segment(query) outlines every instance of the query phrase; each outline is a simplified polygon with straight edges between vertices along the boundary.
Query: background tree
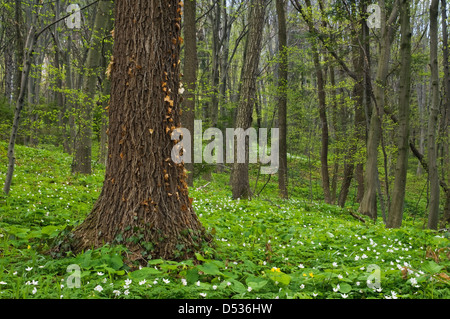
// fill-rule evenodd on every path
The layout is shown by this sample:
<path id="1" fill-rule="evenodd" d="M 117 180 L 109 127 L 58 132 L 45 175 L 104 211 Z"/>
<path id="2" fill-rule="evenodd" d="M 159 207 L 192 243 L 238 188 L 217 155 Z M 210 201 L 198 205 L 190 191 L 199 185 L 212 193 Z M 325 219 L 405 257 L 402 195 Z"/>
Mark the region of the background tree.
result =
<path id="1" fill-rule="evenodd" d="M 285 10 L 285 1 L 281 0 L 276 0 L 276 8 L 278 20 L 278 39 L 279 45 L 278 49 L 280 62 L 279 63 L 278 90 L 279 98 L 278 107 L 278 123 L 280 131 L 279 134 L 279 157 L 278 180 L 280 195 L 283 199 L 288 197 L 287 182 L 288 173 L 287 160 L 287 143 L 286 139 L 287 133 L 287 92 L 288 70 L 288 57 L 287 36 Z"/>
<path id="2" fill-rule="evenodd" d="M 183 70 L 183 93 L 181 125 L 192 128 L 193 118 L 202 119 L 204 129 L 213 124 L 222 130 L 237 126 L 244 113 L 248 116 L 247 127 L 281 129 L 279 174 L 266 176 L 261 174 L 260 164 L 248 164 L 241 175 L 250 193 L 264 197 L 274 192 L 282 196 L 285 191 L 291 199 L 303 195 L 311 203 L 318 201 L 336 204 L 353 213 L 358 210 L 374 219 L 382 213 L 384 223 L 395 216 L 405 213 L 428 220 L 428 208 L 432 198 L 427 179 L 431 174 L 428 148 L 434 145 L 438 180 L 440 192 L 437 218 L 443 226 L 448 223 L 450 206 L 448 128 L 448 1 L 439 0 L 437 33 L 438 109 L 433 142 L 428 135 L 428 125 L 434 114 L 428 109 L 432 101 L 430 58 L 430 0 L 409 0 L 411 20 L 411 88 L 409 102 L 409 117 L 402 115 L 405 60 L 402 56 L 401 9 L 401 0 L 380 1 L 382 28 L 369 28 L 367 7 L 374 1 L 332 1 L 322 0 L 300 1 L 284 1 L 284 19 L 281 10 L 281 1 L 265 1 L 265 14 L 257 65 L 250 77 L 256 78 L 251 102 L 245 98 L 249 65 L 252 55 L 249 43 L 253 3 L 247 0 L 196 0 L 185 3 L 182 30 L 186 39 L 181 46 L 180 66 Z M 70 1 L 0 1 L 0 140 L 9 141 L 14 131 L 14 143 L 0 142 L 0 153 L 5 160 L 16 143 L 35 148 L 57 148 L 70 155 L 73 160 L 74 171 L 82 171 L 81 148 L 91 145 L 90 158 L 87 162 L 95 176 L 72 176 L 92 180 L 99 171 L 103 175 L 107 157 L 108 106 L 111 92 L 110 82 L 105 73 L 109 63 L 113 38 L 107 27 L 99 36 L 96 31 L 97 10 L 104 2 L 80 0 L 82 27 L 70 29 L 64 21 Z M 207 190 L 226 173 L 226 180 L 235 167 L 231 163 L 210 165 L 205 162 L 186 169 L 193 173 L 186 178 L 189 186 Z M 25 42 L 31 26 L 35 26 L 36 33 L 45 28 L 35 43 L 27 81 L 23 93 L 23 99 L 15 122 L 19 82 L 17 74 L 26 70 L 24 60 L 28 53 Z M 405 158 L 405 140 L 409 143 L 407 182 L 403 182 L 398 168 Z M 13 167 L 6 162 L 2 181 L 10 182 L 14 178 Z M 405 138 L 404 124 L 409 119 L 409 139 Z M 287 172 L 283 167 L 284 153 L 290 168 Z M 284 126 L 286 135 L 286 147 L 283 151 Z M 284 80 L 286 64 L 288 71 L 288 82 Z M 92 68 L 88 67 L 93 58 L 97 61 Z M 192 62 L 195 50 L 198 62 Z M 248 111 L 241 111 L 244 103 Z"/>
<path id="3" fill-rule="evenodd" d="M 247 40 L 245 56 L 242 69 L 242 82 L 240 91 L 240 95 L 235 124 L 235 128 L 246 130 L 251 127 L 253 110 L 256 96 L 256 83 L 260 58 L 262 45 L 262 38 L 264 26 L 265 8 L 265 0 L 252 0 L 250 5 L 249 16 L 249 32 Z M 234 199 L 241 198 L 247 198 L 251 197 L 248 172 L 248 143 L 246 140 L 246 158 L 245 163 L 239 163 L 235 160 L 232 173 L 232 191 Z"/>
<path id="4" fill-rule="evenodd" d="M 440 196 L 439 179 L 437 161 L 436 138 L 436 129 L 438 122 L 440 96 L 439 87 L 438 42 L 438 24 L 439 2 L 438 0 L 432 0 L 430 8 L 430 58 L 431 80 L 431 91 L 432 95 L 430 107 L 430 113 L 428 125 L 428 158 L 429 172 L 430 194 L 430 201 L 428 211 L 428 228 L 433 229 L 437 229 L 439 214 L 439 200 Z"/>
<path id="5" fill-rule="evenodd" d="M 325 90 L 326 80 L 325 71 L 322 69 L 319 45 L 319 38 L 312 36 L 319 33 L 315 26 L 313 6 L 309 0 L 305 1 L 306 6 L 302 6 L 298 1 L 295 1 L 296 7 L 302 15 L 303 18 L 307 24 L 311 34 L 312 48 L 312 52 L 316 77 L 317 79 L 317 93 L 319 105 L 319 114 L 321 122 L 321 151 L 320 155 L 322 184 L 324 195 L 324 199 L 326 203 L 331 203 L 330 181 L 329 174 L 328 158 L 329 142 L 329 137 L 328 120 L 326 110 L 327 106 L 326 101 L 326 94 Z"/>
<path id="6" fill-rule="evenodd" d="M 411 82 L 411 38 L 410 15 L 410 5 L 409 1 L 401 0 L 400 5 L 401 37 L 400 60 L 401 64 L 399 80 L 400 84 L 398 108 L 398 122 L 399 126 L 398 131 L 398 153 L 395 172 L 395 181 L 392 196 L 392 200 L 387 221 L 387 227 L 393 228 L 397 228 L 401 226 L 403 214 L 408 163 L 409 137 L 410 98 Z"/>
<path id="7" fill-rule="evenodd" d="M 367 158 L 364 179 L 365 183 L 364 194 L 359 207 L 359 212 L 370 217 L 371 219 L 376 220 L 377 216 L 377 196 L 378 174 L 378 151 L 382 138 L 382 124 L 386 102 L 386 92 L 387 78 L 389 70 L 389 62 L 391 54 L 391 47 L 393 38 L 394 26 L 393 26 L 398 15 L 398 7 L 396 1 L 388 18 L 387 15 L 387 7 L 385 1 L 380 1 L 381 13 L 381 34 L 378 52 L 379 57 L 373 91 L 374 93 L 374 98 L 368 134 L 367 149 Z"/>
<path id="8" fill-rule="evenodd" d="M 183 86 L 185 90 L 182 116 L 182 123 L 183 127 L 187 128 L 190 132 L 194 132 L 195 109 L 196 103 L 196 93 L 197 71 L 198 66 L 197 49 L 196 13 L 196 0 L 186 0 L 184 4 L 184 69 Z M 191 151 L 191 162 L 185 164 L 188 171 L 188 185 L 193 187 L 194 165 L 193 155 Z M 191 133 L 191 145 L 194 145 L 194 137 Z"/>
<path id="9" fill-rule="evenodd" d="M 95 95 L 97 91 L 98 75 L 99 70 L 102 69 L 102 53 L 104 45 L 104 38 L 111 32 L 112 22 L 111 16 L 112 12 L 113 2 L 109 1 L 99 1 L 87 56 L 86 65 L 83 73 L 82 92 L 83 96 L 80 100 L 78 119 L 78 128 L 75 143 L 75 150 L 72 167 L 72 172 L 76 173 L 91 174 L 92 142 L 92 121 Z"/>
<path id="10" fill-rule="evenodd" d="M 442 120 L 441 129 L 443 144 L 443 161 L 442 165 L 443 169 L 442 179 L 448 186 L 450 183 L 450 133 L 449 135 L 450 127 L 450 52 L 449 54 L 450 49 L 448 39 L 448 25 L 447 2 L 446 0 L 441 0 L 442 22 L 443 59 L 444 77 L 443 82 L 445 97 L 442 104 L 443 111 L 441 116 Z M 447 186 L 447 191 L 445 191 L 446 198 L 442 222 L 443 228 L 448 223 L 450 223 L 450 191 Z"/>

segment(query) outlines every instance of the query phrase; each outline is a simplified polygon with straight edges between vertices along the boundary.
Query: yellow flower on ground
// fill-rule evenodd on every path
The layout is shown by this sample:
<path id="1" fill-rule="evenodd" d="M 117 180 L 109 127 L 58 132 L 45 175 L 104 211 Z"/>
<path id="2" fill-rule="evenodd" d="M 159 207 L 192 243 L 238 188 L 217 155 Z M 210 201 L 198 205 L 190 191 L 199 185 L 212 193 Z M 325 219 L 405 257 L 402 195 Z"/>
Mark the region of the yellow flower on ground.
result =
<path id="1" fill-rule="evenodd" d="M 281 272 L 280 268 L 272 267 L 271 271 L 274 272 Z"/>

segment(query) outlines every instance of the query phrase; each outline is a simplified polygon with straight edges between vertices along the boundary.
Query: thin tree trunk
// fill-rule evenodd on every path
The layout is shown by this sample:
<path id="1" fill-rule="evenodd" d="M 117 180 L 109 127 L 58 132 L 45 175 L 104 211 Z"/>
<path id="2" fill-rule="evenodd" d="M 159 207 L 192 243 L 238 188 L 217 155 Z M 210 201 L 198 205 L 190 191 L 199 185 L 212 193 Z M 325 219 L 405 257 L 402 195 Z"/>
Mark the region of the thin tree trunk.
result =
<path id="1" fill-rule="evenodd" d="M 450 136 L 449 132 L 450 118 L 450 70 L 449 51 L 448 32 L 447 17 L 448 19 L 447 10 L 447 0 L 441 0 L 442 17 L 443 47 L 444 80 L 445 98 L 444 102 L 442 105 L 444 110 L 442 115 L 443 127 L 444 158 L 443 168 L 446 173 L 441 177 L 445 180 L 447 177 L 447 183 L 450 184 Z M 443 229 L 446 224 L 450 223 L 450 190 L 446 194 L 446 199 L 441 225 Z"/>
<path id="2" fill-rule="evenodd" d="M 229 78 L 229 72 L 228 72 L 230 64 L 229 58 L 230 50 L 230 41 L 232 22 L 227 11 L 227 0 L 222 0 L 222 14 L 224 22 L 223 31 L 224 33 L 222 39 L 222 51 L 220 67 L 220 89 L 219 102 L 221 106 L 226 105 L 227 101 L 227 89 Z M 220 112 L 222 118 L 227 117 L 227 107 L 221 107 Z"/>
<path id="3" fill-rule="evenodd" d="M 23 32 L 23 11 L 22 7 L 21 0 L 15 0 L 15 29 L 16 63 L 16 69 L 14 91 L 14 97 L 16 101 L 17 101 L 20 94 L 22 77 L 22 73 L 21 69 L 25 66 L 23 65 L 25 53 L 24 48 L 23 37 L 24 39 Z"/>
<path id="4" fill-rule="evenodd" d="M 211 84 L 211 101 L 210 105 L 211 123 L 210 123 L 212 127 L 217 127 L 218 118 L 219 112 L 219 91 L 220 79 L 219 75 L 220 59 L 220 39 L 221 13 L 222 13 L 220 1 L 213 0 L 213 3 L 215 3 L 215 7 L 212 13 L 211 19 L 212 27 L 212 65 L 210 82 Z"/>
<path id="5" fill-rule="evenodd" d="M 26 48 L 24 57 L 23 66 L 21 72 L 21 79 L 20 90 L 17 98 L 15 111 L 12 130 L 8 147 L 8 167 L 3 190 L 5 194 L 9 194 L 13 176 L 15 163 L 15 157 L 14 153 L 21 112 L 23 108 L 31 66 L 33 61 L 34 49 L 39 36 L 62 19 L 58 19 L 46 26 L 37 32 L 35 26 L 31 25 L 28 32 L 25 48 Z M 40 15 L 41 5 L 35 13 L 36 17 Z M 96 3 L 95 1 L 83 7 L 82 10 Z"/>
<path id="6" fill-rule="evenodd" d="M 32 66 L 30 70 L 31 75 L 29 78 L 27 86 L 27 93 L 26 95 L 27 99 L 27 103 L 26 108 L 28 113 L 29 125 L 29 131 L 30 131 L 27 142 L 29 146 L 35 146 L 38 144 L 38 140 L 34 137 L 37 135 L 37 128 L 35 124 L 38 120 L 39 115 L 35 111 L 39 101 L 40 87 L 39 83 L 40 83 L 41 74 L 38 70 L 34 75 L 34 67 Z M 35 57 L 35 65 L 41 65 L 43 61 L 43 55 L 39 55 Z M 38 46 L 40 45 L 38 42 Z"/>
<path id="7" fill-rule="evenodd" d="M 14 87 L 13 81 L 14 77 L 13 52 L 13 48 L 10 46 L 6 46 L 4 53 L 4 67 L 5 71 L 4 82 L 4 92 L 8 103 L 12 102 Z"/>
<path id="8" fill-rule="evenodd" d="M 97 72 L 99 67 L 101 67 L 102 40 L 109 30 L 105 30 L 108 26 L 112 9 L 113 2 L 109 1 L 100 1 L 98 5 L 97 11 L 91 38 L 83 81 L 82 92 L 83 96 L 82 103 L 79 107 L 80 111 L 78 126 L 78 130 L 75 145 L 75 152 L 72 165 L 72 173 L 91 174 L 92 142 L 92 114 L 95 94 L 97 86 L 98 77 Z"/>
<path id="9" fill-rule="evenodd" d="M 332 125 L 330 125 L 332 137 L 335 141 L 339 139 L 337 131 L 338 131 L 338 119 L 337 115 L 338 113 L 337 92 L 335 74 L 335 68 L 331 65 L 330 72 L 330 82 L 332 89 L 331 88 L 332 102 Z M 340 173 L 339 170 L 339 158 L 341 154 L 341 151 L 339 147 L 336 142 L 334 150 L 335 154 L 335 158 L 332 175 L 330 188 L 332 202 L 334 205 L 337 201 L 337 191 L 338 177 Z"/>
<path id="10" fill-rule="evenodd" d="M 426 88 L 424 83 L 419 83 L 417 89 L 418 100 L 419 120 L 420 131 L 419 134 L 419 149 L 421 153 L 424 153 L 425 149 L 426 126 L 425 124 L 426 102 Z M 417 173 L 418 176 L 422 175 L 422 171 L 423 171 L 422 165 L 418 162 Z"/>
<path id="11" fill-rule="evenodd" d="M 287 134 L 287 92 L 288 70 L 287 36 L 285 12 L 285 4 L 283 0 L 276 0 L 276 8 L 278 19 L 278 29 L 279 51 L 280 58 L 278 84 L 278 126 L 280 131 L 279 134 L 279 160 L 278 179 L 279 193 L 282 198 L 288 198 L 288 193 L 287 186 L 288 182 L 287 165 L 287 144 L 286 140 Z"/>
<path id="12" fill-rule="evenodd" d="M 359 211 L 361 214 L 369 216 L 374 222 L 377 218 L 377 189 L 378 167 L 378 150 L 382 137 L 382 122 L 384 113 L 385 97 L 385 92 L 391 47 L 391 25 L 396 17 L 398 12 L 397 4 L 395 5 L 389 19 L 386 18 L 386 8 L 385 1 L 380 1 L 381 9 L 381 36 L 379 50 L 379 58 L 374 91 L 375 100 L 373 106 L 368 135 L 366 168 L 364 178 L 365 184 L 363 197 L 360 204 Z"/>
<path id="13" fill-rule="evenodd" d="M 64 137 L 63 146 L 65 151 L 69 154 L 73 154 L 74 149 L 75 135 L 75 124 L 73 111 L 74 109 L 74 98 L 71 92 L 66 97 L 65 108 L 63 116 L 64 118 L 63 123 L 64 121 L 63 139 Z M 64 56 L 65 61 L 64 62 L 66 70 L 65 79 L 65 88 L 72 92 L 73 92 L 75 87 L 73 82 L 73 78 L 72 55 L 72 38 L 69 34 L 68 39 L 68 46 L 67 51 Z"/>
<path id="14" fill-rule="evenodd" d="M 55 99 L 57 104 L 61 111 L 58 115 L 58 124 L 62 137 L 62 143 L 64 151 L 67 151 L 68 147 L 67 142 L 65 135 L 65 121 L 66 107 L 63 90 L 63 71 L 62 64 L 63 66 L 62 58 L 64 54 L 60 44 L 59 36 L 59 29 L 57 25 L 55 25 L 52 33 L 54 44 L 55 52 L 54 59 L 55 69 L 59 71 L 56 76 L 56 88 L 55 93 L 56 97 Z M 55 14 L 55 18 L 59 20 L 61 8 L 60 0 L 56 0 L 54 6 Z"/>
<path id="15" fill-rule="evenodd" d="M 398 117 L 399 121 L 398 134 L 398 153 L 395 171 L 395 178 L 391 204 L 386 226 L 389 228 L 400 228 L 402 221 L 406 186 L 406 182 L 408 163 L 409 137 L 409 126 L 411 79 L 411 40 L 410 11 L 410 5 L 408 0 L 402 0 L 400 3 L 401 27 L 401 40 L 400 57 L 401 65 L 399 82 L 400 86 L 398 108 Z"/>
<path id="16" fill-rule="evenodd" d="M 264 27 L 265 7 L 265 0 L 251 0 L 251 8 L 249 12 L 249 32 L 247 42 L 246 56 L 244 62 L 242 70 L 242 81 L 235 125 L 236 128 L 246 130 L 252 126 L 252 118 L 253 108 L 256 97 L 256 83 L 262 45 L 262 36 Z M 232 184 L 232 194 L 234 199 L 251 197 L 251 192 L 249 183 L 248 166 L 248 144 L 246 141 L 246 155 L 244 163 L 234 162 L 231 178 Z"/>
<path id="17" fill-rule="evenodd" d="M 364 27 L 365 21 L 361 18 L 358 25 L 359 32 L 354 32 L 353 37 L 353 44 L 352 55 L 353 67 L 357 78 L 353 88 L 353 94 L 355 102 L 354 106 L 355 112 L 355 117 L 354 121 L 355 131 L 354 137 L 351 141 L 347 155 L 346 163 L 344 167 L 344 179 L 342 185 L 338 202 L 339 206 L 344 207 L 349 191 L 354 174 L 357 181 L 357 202 L 361 201 L 364 191 L 364 187 L 363 164 L 359 163 L 355 164 L 357 161 L 356 156 L 358 148 L 358 143 L 365 140 L 365 115 L 364 111 L 365 83 L 365 73 L 364 62 L 365 56 L 363 48 L 360 44 L 364 43 L 365 37 L 365 32 Z M 361 11 L 366 7 L 361 4 Z"/>
<path id="18" fill-rule="evenodd" d="M 102 111 L 101 112 L 100 137 L 99 154 L 99 162 L 106 165 L 107 161 L 108 135 L 107 136 L 108 122 L 108 111 L 110 99 L 111 89 L 111 82 L 108 73 L 108 66 L 112 59 L 113 39 L 113 31 L 114 25 L 113 14 L 108 14 L 109 18 L 107 23 L 105 27 L 105 31 L 110 33 L 112 38 L 108 40 L 106 34 L 102 44 L 102 56 L 101 61 L 103 78 L 102 76 L 102 86 L 101 101 L 97 102 L 101 104 Z M 110 10 L 113 10 L 113 6 L 111 6 Z"/>
<path id="19" fill-rule="evenodd" d="M 8 158 L 8 168 L 4 186 L 3 190 L 5 194 L 9 194 L 11 186 L 15 163 L 15 155 L 14 153 L 21 112 L 23 108 L 25 100 L 25 94 L 27 87 L 33 56 L 33 51 L 37 40 L 35 27 L 32 25 L 29 30 L 26 42 L 26 52 L 24 58 L 21 74 L 21 79 L 20 90 L 17 99 L 13 123 L 7 154 Z"/>
<path id="20" fill-rule="evenodd" d="M 321 169 L 322 186 L 324 194 L 324 199 L 326 203 L 331 203 L 331 198 L 329 174 L 328 161 L 328 151 L 329 141 L 328 124 L 326 110 L 326 103 L 325 80 L 320 61 L 320 55 L 318 43 L 318 38 L 312 39 L 312 51 L 317 82 L 319 109 L 319 115 L 321 123 L 321 151 L 320 153 Z M 316 34 L 318 33 L 314 25 L 311 0 L 306 0 L 306 10 L 300 6 L 302 16 L 307 23 L 310 33 Z"/>
<path id="21" fill-rule="evenodd" d="M 184 5 L 184 48 L 185 52 L 184 67 L 184 76 L 183 78 L 185 91 L 183 97 L 182 125 L 191 132 L 191 148 L 194 144 L 194 123 L 195 117 L 196 93 L 197 70 L 198 66 L 197 49 L 196 24 L 196 0 L 187 0 Z M 194 166 L 193 153 L 191 152 L 191 158 L 190 163 L 185 163 L 185 166 L 188 171 L 188 185 L 193 187 Z"/>
<path id="22" fill-rule="evenodd" d="M 428 161 L 429 171 L 430 197 L 428 211 L 428 229 L 437 229 L 439 216 L 439 199 L 440 195 L 438 170 L 437 163 L 436 136 L 436 127 L 438 123 L 439 103 L 440 96 L 439 87 L 438 51 L 438 14 L 439 0 L 432 0 L 430 8 L 430 56 L 431 78 L 431 85 L 432 99 L 430 107 L 430 113 L 428 125 Z"/>

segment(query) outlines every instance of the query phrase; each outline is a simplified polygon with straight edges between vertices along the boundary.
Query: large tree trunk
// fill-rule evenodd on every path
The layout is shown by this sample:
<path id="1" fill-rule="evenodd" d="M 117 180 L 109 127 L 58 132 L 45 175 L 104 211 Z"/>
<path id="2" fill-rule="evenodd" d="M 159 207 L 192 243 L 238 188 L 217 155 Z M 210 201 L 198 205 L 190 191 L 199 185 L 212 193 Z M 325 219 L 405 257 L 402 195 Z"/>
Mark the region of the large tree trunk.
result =
<path id="1" fill-rule="evenodd" d="M 193 148 L 194 142 L 194 131 L 196 88 L 198 62 L 197 53 L 196 19 L 196 0 L 187 0 L 184 4 L 184 51 L 185 60 L 184 58 L 184 75 L 183 79 L 184 85 L 184 97 L 182 117 L 182 125 L 191 132 L 191 145 Z M 190 163 L 186 163 L 185 166 L 188 171 L 188 185 L 193 186 L 194 167 L 193 154 L 191 151 L 191 158 Z"/>
<path id="2" fill-rule="evenodd" d="M 279 160 L 278 179 L 279 193 L 282 198 L 288 198 L 288 193 L 287 186 L 288 180 L 287 169 L 287 144 L 286 140 L 287 134 L 287 91 L 288 69 L 287 35 L 286 27 L 285 8 L 285 4 L 283 0 L 276 0 L 276 6 L 278 21 L 279 55 L 280 55 L 278 85 L 278 124 L 280 132 L 279 133 Z"/>
<path id="3" fill-rule="evenodd" d="M 115 0 L 115 39 L 113 53 L 114 59 L 111 69 L 111 97 L 109 111 L 109 138 L 108 159 L 102 192 L 92 211 L 81 225 L 74 230 L 71 245 L 74 252 L 98 247 L 107 243 L 119 243 L 127 246 L 132 253 L 130 259 L 141 259 L 145 264 L 147 258 L 179 259 L 191 258 L 207 237 L 201 224 L 192 207 L 188 192 L 184 165 L 173 162 L 171 158 L 172 149 L 176 142 L 171 140 L 172 132 L 181 127 L 180 110 L 180 71 L 181 15 L 182 9 L 178 0 L 155 1 L 143 0 Z"/>
<path id="4" fill-rule="evenodd" d="M 401 63 L 400 76 L 399 80 L 400 84 L 398 111 L 398 153 L 395 171 L 395 178 L 391 204 L 386 226 L 389 228 L 397 228 L 401 226 L 402 222 L 406 184 L 406 180 L 408 164 L 409 136 L 409 124 L 411 80 L 411 40 L 410 11 L 410 5 L 408 0 L 402 0 L 400 3 L 401 27 L 401 46 L 400 59 Z"/>
<path id="5" fill-rule="evenodd" d="M 92 113 L 98 78 L 97 71 L 101 67 L 102 49 L 102 41 L 105 36 L 110 30 L 105 30 L 108 26 L 113 5 L 112 1 L 100 1 L 98 6 L 89 48 L 83 82 L 82 92 L 83 94 L 82 105 L 79 106 L 80 110 L 77 135 L 75 143 L 75 152 L 72 165 L 72 173 L 91 174 L 92 142 Z"/>
<path id="6" fill-rule="evenodd" d="M 240 96 L 235 125 L 236 128 L 246 130 L 252 126 L 252 118 L 253 108 L 256 97 L 256 83 L 262 45 L 262 37 L 264 25 L 265 9 L 265 0 L 251 0 L 251 8 L 249 12 L 249 31 L 247 43 L 246 56 L 242 71 L 242 82 L 240 92 Z M 245 163 L 234 162 L 231 179 L 232 181 L 232 193 L 234 199 L 241 198 L 247 198 L 251 197 L 251 193 L 249 184 L 248 167 L 248 155 L 246 157 Z M 246 153 L 248 154 L 248 143 L 246 143 Z"/>
<path id="7" fill-rule="evenodd" d="M 430 107 L 430 113 L 428 125 L 428 161 L 429 169 L 430 197 L 428 211 L 428 229 L 437 229 L 439 214 L 439 199 L 440 195 L 438 169 L 437 164 L 436 135 L 436 128 L 438 123 L 439 103 L 440 99 L 439 84 L 438 53 L 438 14 L 439 0 L 432 0 L 430 8 L 430 56 L 431 78 L 431 85 L 432 99 Z"/>

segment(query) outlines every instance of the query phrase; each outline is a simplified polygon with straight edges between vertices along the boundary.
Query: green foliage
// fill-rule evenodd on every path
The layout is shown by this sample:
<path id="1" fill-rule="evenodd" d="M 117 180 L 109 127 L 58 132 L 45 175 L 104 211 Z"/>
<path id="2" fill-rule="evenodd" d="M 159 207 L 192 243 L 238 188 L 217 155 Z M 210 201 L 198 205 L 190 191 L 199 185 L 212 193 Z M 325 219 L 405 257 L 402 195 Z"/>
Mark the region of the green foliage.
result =
<path id="1" fill-rule="evenodd" d="M 6 98 L 2 97 L 0 97 L 0 139 L 3 140 L 7 140 L 9 137 L 12 125 L 13 116 L 14 116 L 13 112 L 13 108 L 11 104 L 9 103 L 8 102 Z"/>
<path id="2" fill-rule="evenodd" d="M 449 278 L 450 262 L 448 258 L 450 247 L 449 238 L 438 233 L 422 229 L 423 216 L 406 216 L 402 229 L 386 229 L 381 220 L 374 224 L 362 224 L 348 214 L 346 209 L 320 203 L 298 191 L 288 201 L 276 198 L 276 181 L 270 181 L 259 197 L 250 201 L 232 200 L 227 175 L 213 173 L 210 185 L 198 179 L 190 192 L 195 210 L 204 226 L 214 237 L 214 244 L 197 252 L 195 260 L 171 261 L 159 259 L 148 260 L 146 267 L 136 269 L 127 259 L 127 251 L 119 244 L 85 252 L 75 256 L 70 254 L 54 259 L 48 252 L 53 243 L 79 223 L 88 213 L 99 194 L 103 179 L 103 167 L 98 167 L 92 176 L 74 176 L 69 173 L 71 158 L 52 147 L 37 149 L 17 146 L 18 163 L 10 196 L 0 195 L 0 298 L 226 298 L 285 298 L 289 299 L 332 298 L 450 298 Z M 80 266 L 80 288 L 69 288 L 67 268 L 70 264 Z M 379 266 L 381 289 L 369 288 L 366 281 L 373 280 L 370 265 Z M 319 197 L 320 188 L 314 188 L 314 198 Z M 0 141 L 0 149 L 6 147 L 6 143 Z M 3 156 L 0 164 L 6 166 L 6 160 Z M 149 251 L 152 243 L 144 243 Z M 4 181 L 4 174 L 0 174 L 0 181 Z M 304 159 L 292 159 L 302 163 Z"/>

